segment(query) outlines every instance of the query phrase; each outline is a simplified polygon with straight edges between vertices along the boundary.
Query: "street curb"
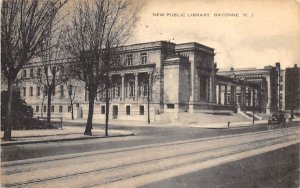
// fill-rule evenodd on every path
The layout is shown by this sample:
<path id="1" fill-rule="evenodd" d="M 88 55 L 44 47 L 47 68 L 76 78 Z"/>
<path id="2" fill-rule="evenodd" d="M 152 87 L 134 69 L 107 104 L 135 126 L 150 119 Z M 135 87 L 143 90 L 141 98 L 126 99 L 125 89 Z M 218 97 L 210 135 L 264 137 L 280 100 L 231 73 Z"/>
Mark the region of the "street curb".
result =
<path id="1" fill-rule="evenodd" d="M 1 141 L 1 146 L 16 145 L 32 144 L 39 143 L 55 142 L 64 141 L 70 141 L 81 140 L 92 139 L 105 138 L 122 137 L 130 136 L 134 136 L 134 133 L 130 133 L 130 134 L 119 135 L 103 136 L 90 136 L 75 138 L 64 138 L 48 140 L 43 140 L 25 141 L 15 141 L 4 143 L 6 142 Z"/>

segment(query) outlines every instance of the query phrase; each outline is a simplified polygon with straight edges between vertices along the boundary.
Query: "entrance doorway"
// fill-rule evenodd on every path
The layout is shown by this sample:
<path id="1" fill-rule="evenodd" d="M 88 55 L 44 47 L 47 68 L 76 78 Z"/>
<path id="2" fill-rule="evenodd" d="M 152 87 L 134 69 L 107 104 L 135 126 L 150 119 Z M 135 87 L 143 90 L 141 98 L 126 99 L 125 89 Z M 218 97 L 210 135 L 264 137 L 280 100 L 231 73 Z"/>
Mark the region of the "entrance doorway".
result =
<path id="1" fill-rule="evenodd" d="M 113 119 L 117 119 L 118 113 L 118 106 L 117 105 L 113 105 L 113 112 L 112 117 Z"/>

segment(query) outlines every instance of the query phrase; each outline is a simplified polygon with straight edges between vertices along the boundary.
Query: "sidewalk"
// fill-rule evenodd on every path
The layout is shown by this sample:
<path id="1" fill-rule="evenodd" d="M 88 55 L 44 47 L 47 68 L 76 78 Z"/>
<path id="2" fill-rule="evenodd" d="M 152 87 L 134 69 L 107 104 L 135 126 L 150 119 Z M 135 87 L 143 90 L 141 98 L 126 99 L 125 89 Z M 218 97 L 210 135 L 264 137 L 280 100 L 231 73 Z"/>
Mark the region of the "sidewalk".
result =
<path id="1" fill-rule="evenodd" d="M 92 136 L 83 135 L 84 129 L 83 127 L 77 127 L 65 126 L 64 125 L 63 130 L 59 129 L 52 129 L 30 130 L 13 130 L 12 133 L 12 141 L 5 141 L 1 140 L 1 146 L 11 145 L 24 144 L 38 143 L 49 142 L 66 141 L 77 140 L 88 139 L 105 138 L 113 137 L 132 136 L 135 134 L 133 133 L 128 131 L 118 130 L 110 130 L 108 131 L 109 135 L 110 136 L 106 137 L 105 134 L 104 130 L 97 129 L 92 130 Z M 1 139 L 3 136 L 3 131 L 1 131 Z"/>

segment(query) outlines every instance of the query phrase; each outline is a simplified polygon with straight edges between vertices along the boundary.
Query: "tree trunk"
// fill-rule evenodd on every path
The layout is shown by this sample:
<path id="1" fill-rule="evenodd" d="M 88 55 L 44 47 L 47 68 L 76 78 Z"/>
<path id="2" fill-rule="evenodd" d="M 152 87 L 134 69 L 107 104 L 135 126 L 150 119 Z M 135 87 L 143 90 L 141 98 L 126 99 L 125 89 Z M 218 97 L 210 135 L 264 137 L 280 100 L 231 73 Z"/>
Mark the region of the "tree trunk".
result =
<path id="1" fill-rule="evenodd" d="M 49 128 L 51 125 L 51 103 L 52 91 L 49 87 L 48 91 L 47 106 L 48 104 L 47 109 L 47 115 L 46 126 Z"/>
<path id="2" fill-rule="evenodd" d="M 149 83 L 148 90 L 147 104 L 148 120 L 148 124 L 150 124 L 150 85 Z"/>
<path id="3" fill-rule="evenodd" d="M 7 114 L 7 118 L 5 127 L 4 132 L 3 140 L 11 140 L 11 131 L 12 121 L 11 123 L 12 112 L 11 108 L 12 104 L 12 95 L 13 87 L 12 82 L 9 78 L 8 80 L 8 103 L 7 107 L 8 105 Z"/>
<path id="4" fill-rule="evenodd" d="M 95 93 L 94 95 L 93 91 L 89 91 L 89 107 L 88 116 L 86 128 L 84 134 L 85 135 L 89 135 L 91 136 L 92 134 L 92 130 L 91 132 L 92 128 L 93 115 L 94 111 L 94 105 Z"/>
<path id="5" fill-rule="evenodd" d="M 105 116 L 106 114 L 105 119 L 105 136 L 108 136 L 108 129 L 109 115 L 109 95 L 108 97 L 109 91 L 108 93 L 109 89 L 107 85 L 106 90 L 106 105 Z"/>
<path id="6" fill-rule="evenodd" d="M 74 116 L 73 107 L 73 100 L 71 100 L 71 112 L 72 120 L 74 120 Z"/>
<path id="7" fill-rule="evenodd" d="M 150 98 L 148 95 L 147 100 L 147 104 L 148 118 L 148 124 L 150 124 Z"/>

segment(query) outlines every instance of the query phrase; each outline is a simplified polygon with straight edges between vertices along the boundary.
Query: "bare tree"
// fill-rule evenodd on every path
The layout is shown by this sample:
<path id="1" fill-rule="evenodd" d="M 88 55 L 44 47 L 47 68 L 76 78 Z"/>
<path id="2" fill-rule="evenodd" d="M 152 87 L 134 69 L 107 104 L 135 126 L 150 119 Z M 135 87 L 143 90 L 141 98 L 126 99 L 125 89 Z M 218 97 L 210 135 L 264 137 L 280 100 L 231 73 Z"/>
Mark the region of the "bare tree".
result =
<path id="1" fill-rule="evenodd" d="M 45 38 L 49 35 L 48 31 L 49 27 L 54 27 L 57 13 L 66 2 L 66 0 L 51 0 L 47 1 L 35 0 L 2 0 L 1 17 L 1 70 L 7 81 L 7 86 L 9 94 L 8 105 L 7 122 L 4 131 L 4 140 L 11 140 L 11 121 L 12 113 L 11 115 L 12 92 L 16 78 L 21 68 L 34 57 L 38 55 L 42 50 L 40 47 Z"/>
<path id="2" fill-rule="evenodd" d="M 47 98 L 47 119 L 46 123 L 49 127 L 51 123 L 51 109 L 52 95 L 55 95 L 57 86 L 64 86 L 68 79 L 68 65 L 63 64 L 65 60 L 63 59 L 65 54 L 63 48 L 62 43 L 64 42 L 63 38 L 63 30 L 61 29 L 59 33 L 56 33 L 50 30 L 49 29 L 50 35 L 43 41 L 42 48 L 45 50 L 40 55 L 42 61 L 37 64 L 37 79 L 35 80 L 37 84 L 43 87 L 45 94 Z"/>
<path id="3" fill-rule="evenodd" d="M 77 63 L 72 72 L 76 73 L 77 77 L 85 83 L 86 90 L 88 91 L 89 107 L 86 128 L 84 134 L 87 135 L 92 135 L 92 124 L 94 109 L 94 101 L 98 91 L 101 90 L 106 89 L 108 94 L 109 82 L 109 73 L 119 62 L 114 60 L 118 53 L 117 52 L 118 47 L 123 44 L 128 38 L 131 30 L 136 20 L 135 12 L 129 10 L 130 6 L 125 0 L 97 0 L 93 1 L 85 1 L 75 5 L 76 8 L 69 28 L 68 29 L 68 42 L 65 47 Z M 108 114 L 106 116 L 106 135 L 108 135 Z M 106 101 L 106 113 L 108 113 L 108 100 Z"/>

